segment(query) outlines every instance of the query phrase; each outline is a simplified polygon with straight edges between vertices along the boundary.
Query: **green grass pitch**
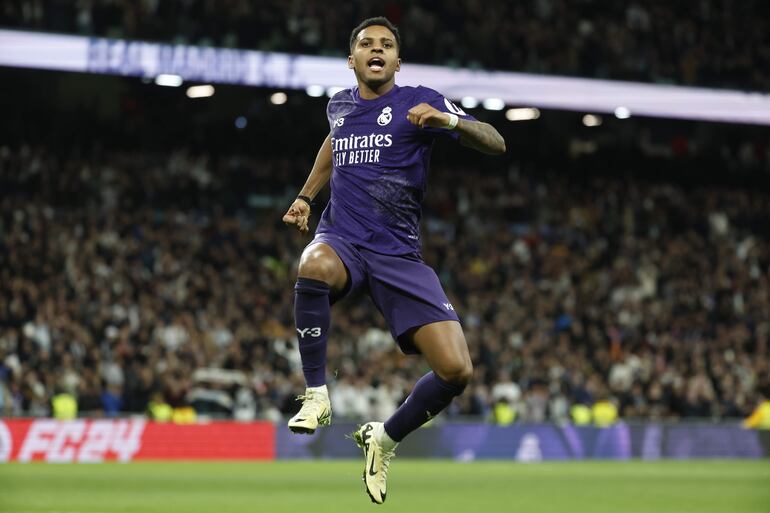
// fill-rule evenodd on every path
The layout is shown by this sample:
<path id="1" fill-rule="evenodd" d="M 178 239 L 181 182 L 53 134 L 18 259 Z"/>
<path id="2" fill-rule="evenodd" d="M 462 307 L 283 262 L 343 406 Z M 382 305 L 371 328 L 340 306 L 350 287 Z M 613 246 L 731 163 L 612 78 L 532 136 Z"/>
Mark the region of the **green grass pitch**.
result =
<path id="1" fill-rule="evenodd" d="M 254 463 L 190 463 L 70 464 L 0 464 L 0 513 L 167 513 L 223 513 L 302 512 L 315 513 L 389 510 L 401 513 L 485 513 L 490 512 L 563 513 L 770 513 L 770 461 L 612 462 L 582 462 L 523 464 L 511 462 L 456 463 L 448 461 L 396 460 L 392 463 L 387 502 L 382 506 L 371 504 L 360 479 L 363 461 L 318 461 Z"/>

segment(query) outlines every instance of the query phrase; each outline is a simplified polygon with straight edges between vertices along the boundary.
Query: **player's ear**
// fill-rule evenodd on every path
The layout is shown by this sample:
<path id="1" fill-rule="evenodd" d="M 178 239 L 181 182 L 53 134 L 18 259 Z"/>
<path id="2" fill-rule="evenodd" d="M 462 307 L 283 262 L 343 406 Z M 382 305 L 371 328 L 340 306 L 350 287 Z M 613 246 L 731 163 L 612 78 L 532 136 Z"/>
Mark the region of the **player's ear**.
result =
<path id="1" fill-rule="evenodd" d="M 354 64 L 353 57 L 354 56 L 350 55 L 348 57 L 348 68 L 350 69 L 354 69 Z"/>
<path id="2" fill-rule="evenodd" d="M 395 71 L 400 71 L 400 67 L 402 62 L 400 57 L 399 59 L 398 57 L 397 64 Z"/>

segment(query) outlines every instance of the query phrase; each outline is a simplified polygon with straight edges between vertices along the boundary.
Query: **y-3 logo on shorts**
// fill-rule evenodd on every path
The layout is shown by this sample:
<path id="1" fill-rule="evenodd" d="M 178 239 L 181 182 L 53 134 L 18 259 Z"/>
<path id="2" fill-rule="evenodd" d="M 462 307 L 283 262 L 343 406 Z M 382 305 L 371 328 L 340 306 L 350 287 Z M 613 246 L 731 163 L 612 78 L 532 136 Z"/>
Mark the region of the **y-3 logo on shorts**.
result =
<path id="1" fill-rule="evenodd" d="M 454 311 L 453 305 L 450 304 L 452 303 L 443 303 L 443 306 L 448 310 Z"/>
<path id="2" fill-rule="evenodd" d="M 312 327 L 314 328 L 309 328 L 301 329 L 297 328 L 296 330 L 301 338 L 304 338 L 306 334 L 307 334 L 312 337 L 320 337 L 321 335 L 321 328 L 319 327 Z"/>

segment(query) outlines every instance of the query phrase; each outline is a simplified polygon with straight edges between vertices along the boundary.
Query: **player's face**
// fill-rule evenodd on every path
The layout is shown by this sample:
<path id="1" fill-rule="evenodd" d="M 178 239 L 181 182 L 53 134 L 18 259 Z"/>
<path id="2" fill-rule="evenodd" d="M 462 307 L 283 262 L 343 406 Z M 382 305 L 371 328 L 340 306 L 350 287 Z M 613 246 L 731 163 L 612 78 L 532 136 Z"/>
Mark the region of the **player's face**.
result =
<path id="1" fill-rule="evenodd" d="M 399 71 L 401 61 L 398 55 L 399 51 L 393 34 L 386 26 L 372 25 L 359 32 L 348 60 L 348 67 L 354 70 L 357 79 L 363 81 L 373 89 L 378 89 L 380 85 L 384 84 L 394 79 L 395 72 Z"/>

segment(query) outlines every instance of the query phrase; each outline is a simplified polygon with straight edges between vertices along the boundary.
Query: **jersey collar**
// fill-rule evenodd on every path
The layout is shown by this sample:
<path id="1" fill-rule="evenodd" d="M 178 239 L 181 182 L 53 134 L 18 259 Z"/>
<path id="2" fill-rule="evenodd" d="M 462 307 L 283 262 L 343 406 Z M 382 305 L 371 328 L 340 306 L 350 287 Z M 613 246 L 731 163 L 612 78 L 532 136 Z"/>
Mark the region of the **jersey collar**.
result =
<path id="1" fill-rule="evenodd" d="M 379 105 L 388 101 L 394 96 L 396 92 L 399 88 L 399 86 L 394 84 L 393 88 L 383 95 L 377 98 L 369 100 L 362 98 L 360 95 L 358 86 L 353 87 L 352 91 L 353 93 L 353 97 L 357 105 L 366 106 L 366 107 L 375 106 Z"/>

